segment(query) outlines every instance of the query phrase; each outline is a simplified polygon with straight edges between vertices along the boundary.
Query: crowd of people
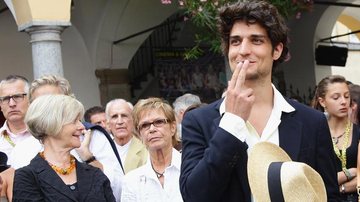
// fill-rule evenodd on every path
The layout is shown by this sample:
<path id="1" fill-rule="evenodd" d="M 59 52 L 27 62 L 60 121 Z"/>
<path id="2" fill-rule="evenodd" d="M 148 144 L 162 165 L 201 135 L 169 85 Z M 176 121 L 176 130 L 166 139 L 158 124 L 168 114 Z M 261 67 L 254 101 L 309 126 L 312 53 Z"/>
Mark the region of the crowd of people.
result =
<path id="1" fill-rule="evenodd" d="M 221 97 L 223 91 L 227 84 L 225 70 L 224 60 L 222 57 L 210 55 L 211 59 L 210 61 L 204 59 L 199 62 L 182 64 L 175 60 L 171 61 L 158 61 L 156 65 L 156 70 L 159 81 L 160 95 L 167 100 L 173 101 L 176 98 L 186 93 L 190 93 L 200 95 L 205 102 L 211 102 Z M 178 74 L 174 74 L 174 72 L 178 72 Z"/>
<path id="2" fill-rule="evenodd" d="M 0 129 L 0 181 L 1 201 L 137 201 L 141 202 L 156 201 L 185 201 L 190 202 L 217 201 L 358 201 L 360 165 L 359 142 L 360 135 L 359 122 L 360 86 L 350 82 L 340 75 L 327 76 L 318 83 L 311 107 L 292 99 L 284 97 L 271 82 L 273 69 L 288 58 L 288 29 L 284 20 L 275 7 L 266 1 L 239 1 L 219 9 L 218 25 L 224 54 L 232 73 L 225 92 L 214 103 L 203 100 L 201 94 L 180 93 L 172 104 L 162 98 L 152 97 L 138 100 L 134 105 L 128 101 L 120 98 L 109 101 L 105 107 L 95 106 L 85 110 L 82 104 L 72 92 L 70 83 L 62 76 L 46 75 L 29 82 L 24 76 L 10 75 L 0 81 L 0 106 L 6 121 Z M 204 76 L 181 83 L 197 88 L 205 84 L 215 88 L 219 81 L 214 67 L 209 67 L 208 80 Z M 201 73 L 199 66 L 193 73 Z M 188 78 L 189 73 L 184 70 Z"/>

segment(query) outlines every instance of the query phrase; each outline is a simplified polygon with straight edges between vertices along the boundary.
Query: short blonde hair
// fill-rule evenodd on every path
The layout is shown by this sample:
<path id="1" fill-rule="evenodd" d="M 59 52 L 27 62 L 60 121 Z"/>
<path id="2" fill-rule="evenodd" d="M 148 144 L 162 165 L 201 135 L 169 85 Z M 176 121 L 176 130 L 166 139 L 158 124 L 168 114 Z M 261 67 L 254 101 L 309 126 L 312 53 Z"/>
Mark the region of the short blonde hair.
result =
<path id="1" fill-rule="evenodd" d="M 62 94 L 72 96 L 74 97 L 73 93 L 72 93 L 70 84 L 67 79 L 64 78 L 60 76 L 54 75 L 46 75 L 37 79 L 32 82 L 30 87 L 29 94 L 30 101 L 32 101 L 32 95 L 36 89 L 37 89 L 42 86 L 49 85 L 54 86 L 59 88 Z"/>
<path id="2" fill-rule="evenodd" d="M 78 118 L 82 118 L 84 111 L 84 107 L 79 101 L 74 98 L 70 96 L 64 95 L 44 95 L 37 98 L 31 103 L 26 114 L 25 118 L 25 122 L 27 125 L 30 133 L 37 139 L 42 141 L 48 136 L 55 136 L 59 134 L 63 126 L 74 121 Z"/>
<path id="3" fill-rule="evenodd" d="M 137 133 L 140 134 L 139 128 L 138 128 L 141 116 L 143 111 L 152 110 L 160 110 L 164 112 L 165 116 L 169 123 L 171 123 L 176 122 L 175 115 L 175 113 L 173 109 L 169 103 L 165 101 L 160 98 L 152 97 L 154 98 L 141 99 L 138 101 L 134 107 L 132 114 L 135 127 L 134 127 Z M 172 136 L 172 145 L 175 146 L 180 140 L 179 136 L 176 130 L 174 136 Z"/>

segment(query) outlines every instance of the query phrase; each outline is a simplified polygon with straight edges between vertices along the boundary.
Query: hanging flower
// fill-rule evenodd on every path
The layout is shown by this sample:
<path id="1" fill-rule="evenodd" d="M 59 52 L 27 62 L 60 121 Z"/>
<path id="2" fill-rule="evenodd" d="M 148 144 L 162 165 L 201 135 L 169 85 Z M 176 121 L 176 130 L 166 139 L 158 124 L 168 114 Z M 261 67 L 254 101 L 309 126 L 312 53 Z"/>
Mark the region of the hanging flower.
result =
<path id="1" fill-rule="evenodd" d="M 164 4 L 171 4 L 172 3 L 171 0 L 161 0 L 161 3 Z"/>

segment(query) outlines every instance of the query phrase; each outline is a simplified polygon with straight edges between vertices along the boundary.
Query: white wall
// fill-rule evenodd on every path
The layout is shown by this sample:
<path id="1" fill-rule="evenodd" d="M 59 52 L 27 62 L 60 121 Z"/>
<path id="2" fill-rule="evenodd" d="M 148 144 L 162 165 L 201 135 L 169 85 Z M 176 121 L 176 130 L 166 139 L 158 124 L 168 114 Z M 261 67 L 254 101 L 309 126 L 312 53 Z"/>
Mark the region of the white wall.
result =
<path id="1" fill-rule="evenodd" d="M 331 67 L 332 73 L 332 74 L 336 74 L 344 76 L 346 79 L 356 84 L 360 85 L 360 61 L 360 52 L 358 51 L 355 52 L 349 51 L 348 54 L 347 62 L 345 67 L 337 67 L 335 66 Z"/>
<path id="2" fill-rule="evenodd" d="M 349 51 L 347 61 L 345 67 L 331 66 L 317 65 L 315 64 L 316 83 L 320 82 L 321 79 L 329 75 L 334 75 L 336 74 L 344 76 L 348 80 L 356 84 L 360 84 L 360 70 L 359 66 L 360 62 L 360 51 Z M 323 14 L 320 19 L 317 26 L 314 41 L 314 47 L 316 46 L 316 42 L 320 39 L 332 36 L 337 34 L 332 34 L 332 31 L 337 20 L 340 15 L 345 12 L 349 15 L 354 14 L 353 17 L 359 16 L 358 13 L 353 13 L 357 9 L 348 9 L 350 8 L 332 6 L 327 9 Z M 359 4 L 359 1 L 353 1 L 349 3 Z M 347 30 L 342 30 L 341 33 L 347 33 Z"/>
<path id="3" fill-rule="evenodd" d="M 62 51 L 64 71 L 64 75 L 69 81 L 76 96 L 87 108 L 100 104 L 100 94 L 98 86 L 99 82 L 95 75 L 95 70 L 105 68 L 126 68 L 137 49 L 148 35 L 143 35 L 118 46 L 117 49 L 117 54 L 111 55 L 113 41 L 161 23 L 169 16 L 177 10 L 176 2 L 170 6 L 162 5 L 160 1 L 156 0 L 127 0 L 123 1 L 115 0 L 77 0 L 72 11 L 71 21 L 73 26 L 64 30 L 62 37 Z M 0 14 L 0 59 L 1 63 L 0 80 L 10 74 L 19 74 L 25 76 L 31 81 L 33 77 L 31 46 L 29 43 L 30 37 L 27 33 L 21 33 L 17 31 L 17 26 L 9 10 Z M 115 57 L 116 64 L 113 63 L 112 57 Z"/>

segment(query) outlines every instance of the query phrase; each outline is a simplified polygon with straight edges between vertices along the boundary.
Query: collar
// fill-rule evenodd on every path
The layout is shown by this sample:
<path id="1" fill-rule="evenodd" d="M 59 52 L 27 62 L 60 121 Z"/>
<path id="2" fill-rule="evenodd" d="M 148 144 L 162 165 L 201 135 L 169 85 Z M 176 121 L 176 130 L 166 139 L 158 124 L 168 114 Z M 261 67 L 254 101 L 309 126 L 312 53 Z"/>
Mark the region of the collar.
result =
<path id="1" fill-rule="evenodd" d="M 181 155 L 176 149 L 172 148 L 172 156 L 171 163 L 166 169 L 165 167 L 165 171 L 166 173 L 168 169 L 170 169 L 174 168 L 180 172 L 181 166 Z M 152 179 L 158 180 L 158 179 L 154 171 L 153 170 L 151 163 L 150 155 L 148 155 L 148 158 L 146 164 L 144 165 L 145 169 L 145 176 L 149 177 L 150 178 L 154 178 Z"/>
<path id="2" fill-rule="evenodd" d="M 11 132 L 8 126 L 7 121 L 8 120 L 6 120 L 3 125 L 1 129 L 1 135 L 3 135 L 3 133 L 5 130 L 10 137 L 14 137 L 15 135 L 15 134 Z M 24 135 L 30 132 L 28 130 L 26 127 L 26 129 L 16 134 L 19 135 Z"/>
<path id="3" fill-rule="evenodd" d="M 128 147 L 129 149 L 131 142 L 132 144 L 133 136 L 126 144 L 122 146 L 120 145 L 115 142 L 115 138 L 114 141 L 118 149 L 123 150 L 128 150 Z"/>
<path id="4" fill-rule="evenodd" d="M 287 113 L 295 111 L 295 108 L 294 108 L 287 102 L 283 96 L 276 88 L 272 83 L 272 86 L 274 94 L 274 102 L 273 111 L 275 111 L 280 112 L 276 114 L 277 118 L 281 116 L 281 112 L 285 112 Z M 221 117 L 225 112 L 225 103 L 226 97 L 225 97 L 220 106 L 219 110 Z"/>

